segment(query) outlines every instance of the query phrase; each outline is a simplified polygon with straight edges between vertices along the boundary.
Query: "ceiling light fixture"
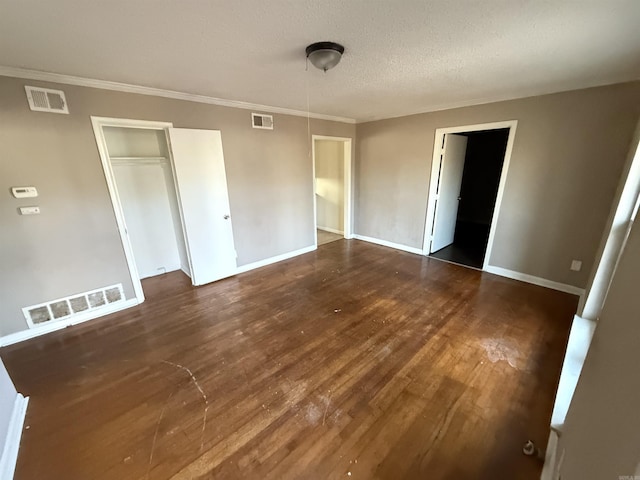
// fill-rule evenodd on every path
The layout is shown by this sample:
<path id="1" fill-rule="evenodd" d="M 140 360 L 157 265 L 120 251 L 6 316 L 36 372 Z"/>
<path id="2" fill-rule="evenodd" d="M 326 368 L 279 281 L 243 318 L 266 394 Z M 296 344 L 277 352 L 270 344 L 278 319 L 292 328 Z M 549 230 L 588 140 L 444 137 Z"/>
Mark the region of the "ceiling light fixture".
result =
<path id="1" fill-rule="evenodd" d="M 325 72 L 334 67 L 339 63 L 344 52 L 344 48 L 342 45 L 332 42 L 318 42 L 308 46 L 306 49 L 306 54 L 307 58 L 315 67 L 324 71 Z"/>

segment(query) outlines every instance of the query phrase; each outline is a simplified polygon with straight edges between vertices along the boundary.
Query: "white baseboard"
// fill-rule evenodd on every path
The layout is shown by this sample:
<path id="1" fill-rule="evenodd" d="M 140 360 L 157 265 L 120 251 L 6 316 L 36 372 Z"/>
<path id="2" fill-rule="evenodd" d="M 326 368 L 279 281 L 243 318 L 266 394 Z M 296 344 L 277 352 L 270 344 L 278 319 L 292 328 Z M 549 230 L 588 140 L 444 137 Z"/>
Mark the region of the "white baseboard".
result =
<path id="1" fill-rule="evenodd" d="M 125 301 L 107 305 L 103 308 L 88 311 L 82 314 L 80 314 L 66 320 L 56 321 L 41 325 L 35 328 L 30 329 L 17 332 L 0 337 L 0 347 L 6 346 L 58 330 L 126 309 L 137 305 L 140 303 L 136 297 Z"/>
<path id="2" fill-rule="evenodd" d="M 0 478 L 9 480 L 13 479 L 15 471 L 22 432 L 29 398 L 18 393 L 15 400 L 3 451 L 0 460 Z"/>
<path id="3" fill-rule="evenodd" d="M 275 263 L 292 258 L 296 256 L 308 253 L 317 249 L 317 245 L 312 245 L 307 247 L 265 259 L 247 264 L 237 267 L 236 273 L 239 274 Z"/>
<path id="4" fill-rule="evenodd" d="M 335 234 L 344 235 L 344 231 L 339 230 L 328 227 L 317 226 L 317 229 L 320 230 Z"/>
<path id="5" fill-rule="evenodd" d="M 586 293 L 584 289 L 571 285 L 565 284 L 526 274 L 490 265 L 488 265 L 483 269 L 486 272 L 513 279 L 537 285 L 580 296 Z M 425 255 L 422 249 L 408 246 L 366 236 L 355 234 L 353 238 L 364 241 L 416 254 L 421 255 Z"/>
<path id="6" fill-rule="evenodd" d="M 585 290 L 575 286 L 561 283 L 538 277 L 490 265 L 488 265 L 483 269 L 486 272 L 513 279 L 549 288 L 571 294 L 578 295 L 584 294 Z"/>
<path id="7" fill-rule="evenodd" d="M 353 238 L 371 243 L 404 251 L 415 254 L 422 255 L 423 253 L 421 248 L 412 247 L 383 240 L 371 237 L 355 234 Z"/>

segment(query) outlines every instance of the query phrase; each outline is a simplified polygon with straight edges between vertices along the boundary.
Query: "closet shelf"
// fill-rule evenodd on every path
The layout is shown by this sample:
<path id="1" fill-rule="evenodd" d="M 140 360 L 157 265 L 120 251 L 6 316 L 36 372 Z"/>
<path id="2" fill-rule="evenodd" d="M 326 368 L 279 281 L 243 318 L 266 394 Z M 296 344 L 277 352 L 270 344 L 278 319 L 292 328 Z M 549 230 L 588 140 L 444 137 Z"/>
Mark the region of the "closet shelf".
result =
<path id="1" fill-rule="evenodd" d="M 110 158 L 111 161 L 168 161 L 167 157 L 158 156 L 152 157 L 154 156 L 115 156 Z"/>

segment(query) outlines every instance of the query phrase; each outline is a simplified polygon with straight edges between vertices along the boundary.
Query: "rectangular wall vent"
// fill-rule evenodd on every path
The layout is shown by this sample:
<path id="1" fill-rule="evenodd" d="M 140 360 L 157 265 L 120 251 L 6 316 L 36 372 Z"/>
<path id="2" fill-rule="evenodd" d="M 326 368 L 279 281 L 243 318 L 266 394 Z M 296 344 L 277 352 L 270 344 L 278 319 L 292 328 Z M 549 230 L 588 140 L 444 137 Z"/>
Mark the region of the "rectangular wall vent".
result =
<path id="1" fill-rule="evenodd" d="M 262 129 L 266 129 L 273 130 L 273 116 L 264 114 L 252 113 L 252 124 L 253 128 Z"/>
<path id="2" fill-rule="evenodd" d="M 94 311 L 105 308 L 112 304 L 123 302 L 125 301 L 122 284 L 118 284 L 74 295 L 40 304 L 29 306 L 22 309 L 26 320 L 30 328 L 36 327 L 42 324 L 72 318 L 88 311 Z"/>
<path id="3" fill-rule="evenodd" d="M 69 113 L 64 92 L 60 90 L 49 89 L 39 87 L 25 86 L 26 93 L 30 108 L 33 111 L 37 111 L 58 113 L 67 114 Z"/>

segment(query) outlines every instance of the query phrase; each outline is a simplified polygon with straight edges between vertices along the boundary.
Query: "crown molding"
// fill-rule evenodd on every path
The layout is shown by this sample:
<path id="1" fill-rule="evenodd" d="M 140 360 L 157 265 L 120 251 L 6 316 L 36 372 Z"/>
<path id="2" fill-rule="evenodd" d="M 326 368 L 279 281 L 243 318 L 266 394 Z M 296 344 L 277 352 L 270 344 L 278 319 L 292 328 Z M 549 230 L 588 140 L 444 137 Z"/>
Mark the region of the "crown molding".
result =
<path id="1" fill-rule="evenodd" d="M 355 124 L 356 120 L 351 118 L 335 116 L 292 109 L 219 98 L 176 91 L 109 81 L 74 76 L 6 66 L 0 66 L 0 76 L 42 81 L 114 91 L 160 97 L 235 108 L 288 115 L 298 116 L 344 123 Z"/>
<path id="2" fill-rule="evenodd" d="M 427 109 L 421 109 L 388 115 L 372 116 L 357 119 L 356 123 L 361 124 L 385 120 L 389 120 L 411 116 L 463 108 L 478 106 L 495 103 L 517 100 L 522 100 L 535 97 L 559 94 L 588 89 L 604 87 L 640 81 L 640 77 L 634 77 L 623 79 L 612 79 L 601 82 L 591 82 L 572 85 L 554 89 L 534 88 L 529 89 L 518 94 L 513 93 L 509 94 L 487 96 L 458 102 L 451 102 L 433 105 Z"/>

